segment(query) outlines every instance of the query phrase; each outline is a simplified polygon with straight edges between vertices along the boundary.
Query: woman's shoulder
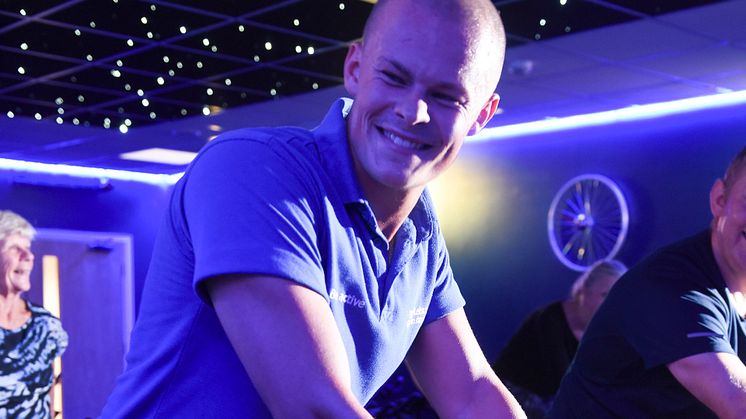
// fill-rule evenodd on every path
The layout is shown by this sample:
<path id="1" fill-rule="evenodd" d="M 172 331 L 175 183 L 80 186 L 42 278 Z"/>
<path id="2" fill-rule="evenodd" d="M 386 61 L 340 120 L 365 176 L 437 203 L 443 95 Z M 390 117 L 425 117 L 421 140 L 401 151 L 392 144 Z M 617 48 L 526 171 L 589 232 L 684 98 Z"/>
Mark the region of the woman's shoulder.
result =
<path id="1" fill-rule="evenodd" d="M 28 309 L 32 314 L 32 320 L 36 323 L 41 324 L 45 324 L 51 329 L 61 329 L 61 322 L 59 318 L 54 315 L 49 311 L 42 306 L 29 301 L 26 301 Z"/>
<path id="2" fill-rule="evenodd" d="M 42 306 L 26 299 L 26 303 L 29 311 L 35 316 L 47 316 L 54 317 L 49 311 Z"/>
<path id="3" fill-rule="evenodd" d="M 56 346 L 63 351 L 67 347 L 68 339 L 67 333 L 63 328 L 60 319 L 55 316 L 43 307 L 27 300 L 27 305 L 32 314 L 32 325 L 39 331 L 38 336 L 48 336 L 52 341 L 56 342 Z"/>

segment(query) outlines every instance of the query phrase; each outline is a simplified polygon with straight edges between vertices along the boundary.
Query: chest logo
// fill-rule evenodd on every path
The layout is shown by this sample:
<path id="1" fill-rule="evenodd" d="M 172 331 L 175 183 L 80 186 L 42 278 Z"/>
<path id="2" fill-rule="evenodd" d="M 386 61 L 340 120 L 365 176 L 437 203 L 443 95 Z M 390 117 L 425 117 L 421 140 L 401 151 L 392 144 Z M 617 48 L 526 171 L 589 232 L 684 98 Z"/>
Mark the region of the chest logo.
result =
<path id="1" fill-rule="evenodd" d="M 427 311 L 426 307 L 418 307 L 418 308 L 410 310 L 408 314 L 407 326 L 411 326 L 413 325 L 420 324 L 424 321 Z"/>
<path id="2" fill-rule="evenodd" d="M 357 308 L 365 308 L 365 301 L 359 298 L 352 295 L 337 291 L 336 289 L 331 289 L 329 296 L 330 300 L 341 302 L 345 304 L 350 305 Z"/>

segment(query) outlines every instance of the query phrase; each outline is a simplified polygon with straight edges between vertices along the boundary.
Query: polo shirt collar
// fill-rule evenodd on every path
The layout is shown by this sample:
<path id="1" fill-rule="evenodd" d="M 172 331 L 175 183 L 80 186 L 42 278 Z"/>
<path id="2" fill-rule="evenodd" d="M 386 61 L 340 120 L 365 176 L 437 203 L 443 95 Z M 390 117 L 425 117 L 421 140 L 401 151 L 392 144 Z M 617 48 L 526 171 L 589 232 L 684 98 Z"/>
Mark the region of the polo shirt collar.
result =
<path id="1" fill-rule="evenodd" d="M 345 119 L 352 106 L 352 99 L 346 98 L 341 98 L 335 101 L 318 127 L 312 131 L 326 172 L 334 179 L 337 192 L 345 204 L 365 202 L 362 190 L 358 184 L 350 152 Z"/>
<path id="2" fill-rule="evenodd" d="M 337 192 L 345 204 L 363 204 L 368 206 L 367 200 L 364 196 L 357 180 L 350 150 L 345 119 L 349 113 L 352 106 L 353 100 L 349 98 L 340 98 L 334 102 L 319 126 L 314 129 L 313 133 L 325 170 L 336 182 L 335 187 Z M 412 222 L 416 230 L 416 241 L 428 240 L 432 235 L 437 222 L 433 204 L 427 188 L 419 198 L 416 205 L 405 223 Z"/>

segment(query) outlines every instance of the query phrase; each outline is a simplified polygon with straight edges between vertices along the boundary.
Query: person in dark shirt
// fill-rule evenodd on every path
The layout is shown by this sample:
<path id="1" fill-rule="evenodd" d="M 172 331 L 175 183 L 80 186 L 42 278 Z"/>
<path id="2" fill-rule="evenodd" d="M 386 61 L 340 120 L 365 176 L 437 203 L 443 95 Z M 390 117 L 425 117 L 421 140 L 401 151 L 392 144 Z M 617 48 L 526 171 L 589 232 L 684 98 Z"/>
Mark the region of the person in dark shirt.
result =
<path id="1" fill-rule="evenodd" d="M 746 333 L 744 293 L 746 289 L 746 147 L 737 154 L 723 178 L 716 180 L 710 191 L 710 204 L 713 220 L 709 229 L 659 250 L 634 267 L 620 279 L 592 320 L 580 344 L 574 360 L 563 380 L 548 416 L 552 418 L 607 418 L 614 417 L 637 418 L 746 418 Z"/>
<path id="2" fill-rule="evenodd" d="M 575 280 L 568 299 L 553 302 L 534 311 L 525 319 L 500 353 L 492 367 L 508 386 L 530 416 L 542 417 L 546 412 L 549 403 L 559 387 L 560 381 L 570 364 L 578 346 L 579 341 L 592 317 L 608 293 L 612 286 L 627 269 L 622 262 L 615 260 L 602 260 L 593 264 Z"/>

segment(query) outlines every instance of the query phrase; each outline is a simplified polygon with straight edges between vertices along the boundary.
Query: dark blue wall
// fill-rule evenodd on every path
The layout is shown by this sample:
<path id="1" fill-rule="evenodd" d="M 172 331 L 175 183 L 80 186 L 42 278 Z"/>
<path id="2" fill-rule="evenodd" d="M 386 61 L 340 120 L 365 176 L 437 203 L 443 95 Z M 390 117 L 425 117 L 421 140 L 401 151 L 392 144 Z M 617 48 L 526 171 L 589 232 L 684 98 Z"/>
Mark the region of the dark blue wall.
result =
<path id="1" fill-rule="evenodd" d="M 559 262 L 552 252 L 547 235 L 547 213 L 554 195 L 570 178 L 587 173 L 599 173 L 611 178 L 622 188 L 630 207 L 630 225 L 627 238 L 617 257 L 630 266 L 658 247 L 706 228 L 710 220 L 709 191 L 714 180 L 721 176 L 730 160 L 746 143 L 746 105 L 635 122 L 500 141 L 466 144 L 457 164 L 488 167 L 491 173 L 502 178 L 499 200 L 507 200 L 497 221 L 483 219 L 484 231 L 466 246 L 451 250 L 452 266 L 467 301 L 467 314 L 488 358 L 492 361 L 525 315 L 540 305 L 565 296 L 577 274 Z M 444 227 L 447 241 L 449 232 L 458 227 L 456 222 L 449 221 Z M 458 199 L 470 200 L 469 195 Z"/>

